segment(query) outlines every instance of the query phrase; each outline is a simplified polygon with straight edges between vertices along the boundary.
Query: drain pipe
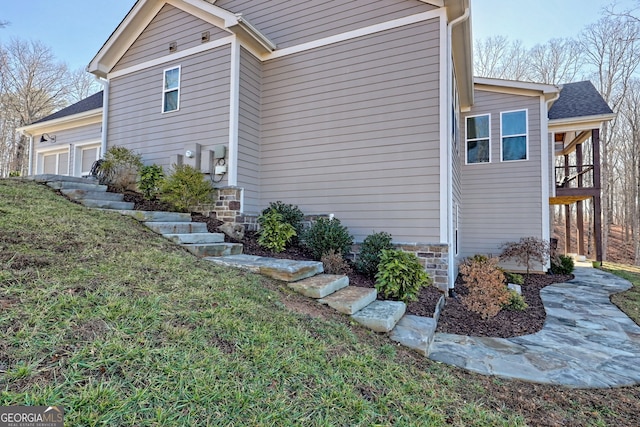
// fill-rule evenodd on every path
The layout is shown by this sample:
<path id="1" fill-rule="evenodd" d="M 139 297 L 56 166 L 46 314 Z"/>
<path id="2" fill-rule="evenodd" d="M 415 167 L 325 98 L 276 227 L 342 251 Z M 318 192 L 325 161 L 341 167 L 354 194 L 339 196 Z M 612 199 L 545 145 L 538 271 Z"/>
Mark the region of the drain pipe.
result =
<path id="1" fill-rule="evenodd" d="M 107 137 L 108 121 L 109 99 L 109 92 L 110 84 L 109 80 L 96 76 L 96 80 L 103 86 L 102 116 L 101 137 L 101 148 L 100 157 L 103 159 L 107 149 Z"/>
<path id="2" fill-rule="evenodd" d="M 455 281 L 454 275 L 455 253 L 455 242 L 453 218 L 453 175 L 452 171 L 453 165 L 453 157 L 452 142 L 449 138 L 452 136 L 449 134 L 447 138 L 448 142 L 447 147 L 447 156 L 448 160 L 447 171 L 447 229 L 447 239 L 449 243 L 449 248 L 447 260 L 448 261 L 447 270 L 449 295 L 453 297 L 455 294 L 453 290 Z M 453 80 L 452 76 L 453 70 L 452 45 L 452 35 L 453 27 L 467 20 L 470 16 L 470 7 L 466 7 L 462 15 L 448 23 L 447 28 L 447 80 L 448 84 L 447 91 L 448 108 L 447 109 L 448 122 L 447 131 L 451 131 L 453 118 L 449 112 L 453 102 L 452 95 L 452 90 Z"/>
<path id="3" fill-rule="evenodd" d="M 21 134 L 28 137 L 29 139 L 29 143 L 28 170 L 27 175 L 30 176 L 33 174 L 33 166 L 32 168 L 33 162 L 33 152 L 34 146 L 33 135 L 28 133 L 25 131 L 21 131 Z"/>

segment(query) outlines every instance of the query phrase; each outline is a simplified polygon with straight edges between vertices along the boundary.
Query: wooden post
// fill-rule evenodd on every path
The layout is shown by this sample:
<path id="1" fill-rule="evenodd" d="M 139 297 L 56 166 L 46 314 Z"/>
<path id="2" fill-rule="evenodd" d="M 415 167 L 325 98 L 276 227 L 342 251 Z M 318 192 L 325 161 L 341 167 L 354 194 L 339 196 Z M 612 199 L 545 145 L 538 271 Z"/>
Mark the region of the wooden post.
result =
<path id="1" fill-rule="evenodd" d="M 596 258 L 597 261 L 602 262 L 603 260 L 602 233 L 602 219 L 601 196 L 601 180 L 600 157 L 600 150 L 599 129 L 592 129 L 592 136 L 593 158 L 594 175 L 593 173 L 593 187 L 599 192 L 593 197 L 594 209 L 594 230 Z"/>
<path id="2" fill-rule="evenodd" d="M 571 236 L 571 206 L 568 204 L 564 206 L 565 208 L 565 255 L 571 253 L 572 253 Z"/>
<path id="3" fill-rule="evenodd" d="M 584 238 L 584 218 L 583 214 L 584 210 L 584 205 L 583 201 L 578 201 L 576 204 L 576 219 L 578 251 L 578 255 L 585 255 Z M 583 159 L 582 144 L 578 144 L 576 147 L 576 165 L 578 177 L 577 178 L 577 184 L 579 188 L 583 188 L 583 176 L 581 173 L 583 169 Z"/>

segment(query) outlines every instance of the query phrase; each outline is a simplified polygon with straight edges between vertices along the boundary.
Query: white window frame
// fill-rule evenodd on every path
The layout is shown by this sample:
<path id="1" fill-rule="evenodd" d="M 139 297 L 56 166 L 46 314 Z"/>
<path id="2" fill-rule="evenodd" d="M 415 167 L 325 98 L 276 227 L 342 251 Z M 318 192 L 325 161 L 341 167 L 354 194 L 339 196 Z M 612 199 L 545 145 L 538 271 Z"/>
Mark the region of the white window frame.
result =
<path id="1" fill-rule="evenodd" d="M 101 155 L 101 140 L 94 140 L 92 141 L 75 144 L 74 149 L 74 175 L 79 177 L 88 176 L 82 172 L 88 173 L 91 171 L 82 171 L 82 162 L 78 160 L 80 160 L 80 155 L 83 150 L 89 148 L 97 148 L 97 158 L 93 161 L 100 159 Z"/>
<path id="2" fill-rule="evenodd" d="M 520 162 L 529 160 L 529 130 L 528 109 L 518 109 L 516 110 L 504 111 L 500 113 L 500 162 Z M 525 158 L 523 159 L 505 160 L 503 152 L 504 138 L 515 137 L 520 137 L 525 136 Z M 503 115 L 511 113 L 515 113 L 518 112 L 525 112 L 525 134 L 514 134 L 504 135 L 503 130 Z"/>
<path id="3" fill-rule="evenodd" d="M 465 165 L 476 165 L 489 164 L 492 162 L 491 135 L 491 113 L 484 113 L 475 115 L 465 116 L 465 144 L 464 151 L 465 161 Z M 489 147 L 488 145 L 489 158 L 487 162 L 469 162 L 468 155 L 468 146 L 469 142 L 484 140 L 488 140 Z M 468 138 L 468 118 L 483 117 L 485 116 L 488 117 L 488 122 L 489 124 L 488 129 L 489 133 L 487 137 L 479 138 L 474 138 L 472 139 Z"/>
<path id="4" fill-rule="evenodd" d="M 179 111 L 180 107 L 181 78 L 181 65 L 172 67 L 163 70 L 162 96 L 161 107 L 161 112 L 164 114 Z M 176 88 L 166 89 L 166 77 L 168 72 L 178 69 L 178 84 Z M 177 92 L 177 98 L 176 109 L 170 110 L 166 110 L 165 107 L 166 94 L 175 91 Z"/>
<path id="5" fill-rule="evenodd" d="M 37 174 L 44 174 L 44 157 L 50 155 L 56 155 L 56 174 L 61 175 L 70 175 L 70 164 L 71 166 L 70 151 L 71 151 L 69 146 L 63 147 L 53 147 L 45 149 L 36 150 L 36 167 L 35 169 Z M 66 172 L 59 170 L 59 154 L 67 153 L 67 168 Z"/>

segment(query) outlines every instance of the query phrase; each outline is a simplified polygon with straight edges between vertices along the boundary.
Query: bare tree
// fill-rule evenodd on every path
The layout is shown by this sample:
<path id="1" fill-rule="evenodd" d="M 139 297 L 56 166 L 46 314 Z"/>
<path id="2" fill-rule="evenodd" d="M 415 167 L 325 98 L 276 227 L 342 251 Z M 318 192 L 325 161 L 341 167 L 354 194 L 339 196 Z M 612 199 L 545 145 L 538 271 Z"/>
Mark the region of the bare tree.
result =
<path id="1" fill-rule="evenodd" d="M 573 39 L 569 38 L 556 38 L 550 40 L 544 44 L 539 44 L 533 47 L 528 53 L 529 70 L 528 79 L 535 82 L 551 84 L 560 84 L 574 81 L 580 72 L 582 65 L 581 47 L 579 43 Z"/>
<path id="2" fill-rule="evenodd" d="M 474 72 L 476 76 L 495 78 L 516 80 L 521 79 L 526 76 L 526 51 L 523 47 L 521 41 L 510 42 L 507 37 L 501 36 L 495 36 L 484 39 L 476 40 L 475 45 Z"/>
<path id="3" fill-rule="evenodd" d="M 66 98 L 68 103 L 71 104 L 75 103 L 97 92 L 101 89 L 101 85 L 98 83 L 93 75 L 81 68 L 69 73 L 67 87 L 68 93 Z"/>

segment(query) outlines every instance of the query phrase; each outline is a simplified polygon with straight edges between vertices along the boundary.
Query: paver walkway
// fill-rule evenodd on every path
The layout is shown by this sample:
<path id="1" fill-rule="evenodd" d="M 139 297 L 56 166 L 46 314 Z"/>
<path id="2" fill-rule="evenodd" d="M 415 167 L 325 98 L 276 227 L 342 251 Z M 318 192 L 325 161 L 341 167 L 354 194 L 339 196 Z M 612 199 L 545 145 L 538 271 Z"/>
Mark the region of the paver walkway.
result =
<path id="1" fill-rule="evenodd" d="M 461 367 L 474 372 L 502 377 L 541 383 L 549 383 L 584 388 L 601 388 L 640 384 L 640 327 L 609 301 L 609 295 L 623 291 L 632 286 L 628 281 L 600 270 L 586 267 L 576 267 L 575 278 L 571 282 L 547 286 L 540 292 L 547 314 L 543 329 L 538 333 L 509 339 L 476 337 L 437 333 L 431 346 L 429 357 L 434 360 Z"/>

